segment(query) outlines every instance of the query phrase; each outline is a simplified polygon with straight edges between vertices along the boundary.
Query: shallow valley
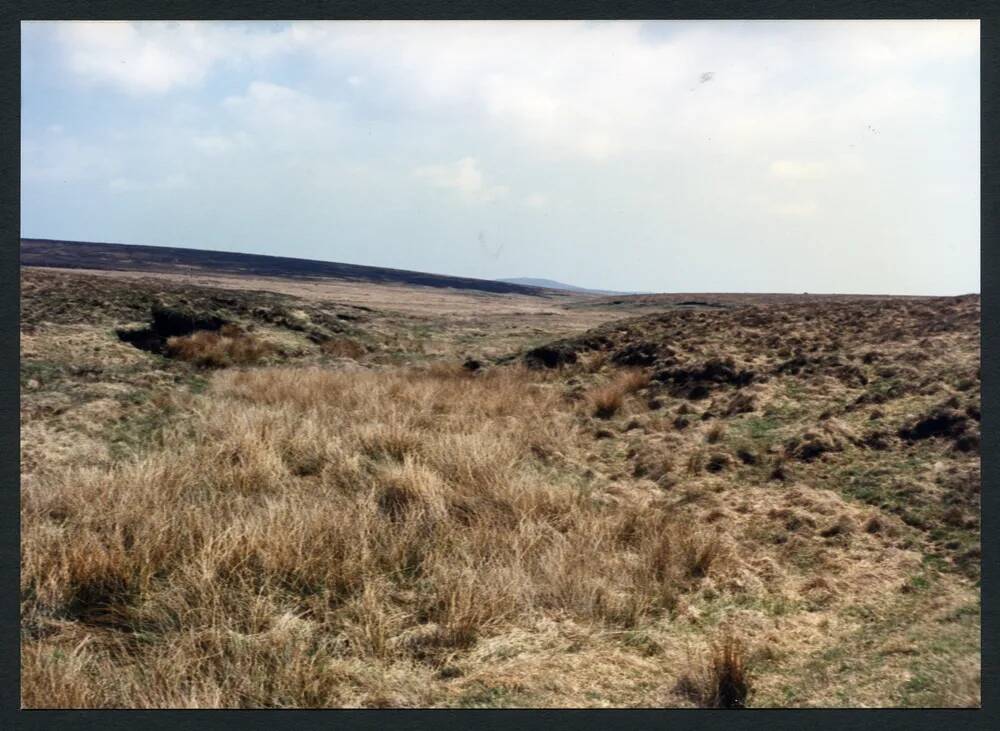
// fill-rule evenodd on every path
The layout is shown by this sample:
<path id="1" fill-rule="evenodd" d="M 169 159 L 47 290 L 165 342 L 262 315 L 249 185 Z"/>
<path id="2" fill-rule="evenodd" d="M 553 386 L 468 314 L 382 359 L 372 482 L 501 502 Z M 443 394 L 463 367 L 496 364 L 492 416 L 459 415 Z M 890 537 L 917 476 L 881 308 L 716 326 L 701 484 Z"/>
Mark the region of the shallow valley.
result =
<path id="1" fill-rule="evenodd" d="M 213 273 L 73 270 L 26 267 L 21 272 L 22 692 L 27 707 L 270 707 L 979 706 L 980 297 L 942 298 L 698 294 L 619 296 L 474 291 L 412 285 Z"/>

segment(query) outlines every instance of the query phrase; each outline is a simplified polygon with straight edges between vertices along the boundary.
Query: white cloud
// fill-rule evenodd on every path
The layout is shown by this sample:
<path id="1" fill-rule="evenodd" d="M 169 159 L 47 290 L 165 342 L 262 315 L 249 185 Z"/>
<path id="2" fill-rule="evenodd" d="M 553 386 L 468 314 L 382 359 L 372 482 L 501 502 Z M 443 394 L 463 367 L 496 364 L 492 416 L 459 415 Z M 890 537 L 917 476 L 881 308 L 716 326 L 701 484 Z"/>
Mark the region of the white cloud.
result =
<path id="1" fill-rule="evenodd" d="M 38 24 L 24 37 L 27 78 L 22 156 L 27 221 L 43 226 L 72 208 L 57 196 L 91 188 L 114 201 L 127 190 L 151 191 L 149 201 L 166 201 L 156 224 L 129 201 L 115 214 L 158 234 L 190 225 L 190 240 L 209 232 L 271 247 L 276 229 L 326 247 L 331 225 L 343 226 L 360 248 L 343 254 L 365 262 L 375 251 L 388 265 L 433 266 L 456 272 L 471 227 L 508 225 L 509 256 L 521 245 L 526 263 L 569 261 L 579 249 L 589 277 L 612 277 L 605 241 L 633 241 L 633 260 L 656 260 L 610 288 L 650 288 L 699 281 L 730 287 L 716 273 L 719 258 L 736 261 L 753 246 L 790 263 L 782 277 L 833 277 L 873 249 L 899 255 L 934 282 L 941 241 L 958 241 L 967 253 L 977 247 L 978 79 L 977 22 L 822 22 L 645 24 L 626 22 L 393 23 L 367 22 L 264 24 L 214 23 Z M 830 255 L 820 269 L 800 255 L 803 238 Z M 176 194 L 185 183 L 191 192 L 183 217 L 175 216 Z M 390 242 L 411 236 L 420 254 L 392 251 Z M 426 196 L 408 195 L 421 186 L 437 192 L 430 209 Z M 65 93 L 67 80 L 83 86 L 85 93 Z M 57 95 L 56 106 L 39 102 L 43 93 Z M 930 198 L 946 195 L 947 205 L 928 205 Z M 94 105 L 108 113 L 95 124 Z M 977 258 L 956 266 L 975 271 Z M 180 165 L 189 178 L 170 178 Z"/>
<path id="2" fill-rule="evenodd" d="M 285 147 L 300 147 L 306 142 L 322 141 L 331 137 L 336 131 L 337 105 L 286 86 L 258 80 L 250 83 L 244 94 L 227 97 L 223 100 L 222 107 L 233 116 L 233 124 L 258 132 L 257 138 L 272 146 Z"/>
<path id="3" fill-rule="evenodd" d="M 348 58 L 367 67 L 398 100 L 407 99 L 417 110 L 441 106 L 449 112 L 479 114 L 500 133 L 517 135 L 538 145 L 545 154 L 603 161 L 627 154 L 690 149 L 692 141 L 710 141 L 715 149 L 788 146 L 828 134 L 851 135 L 869 123 L 888 123 L 946 107 L 948 91 L 905 76 L 906 70 L 931 62 L 942 63 L 977 53 L 978 27 L 971 23 L 939 24 L 919 22 L 848 24 L 836 22 L 803 24 L 763 23 L 697 24 L 661 44 L 643 41 L 640 23 L 539 22 L 414 24 L 401 22 L 314 26 L 310 41 L 313 54 L 334 64 Z M 863 88 L 819 88 L 794 82 L 803 65 L 823 64 L 836 71 L 883 46 L 893 58 L 890 66 L 866 66 L 870 81 Z M 807 46 L 801 42 L 801 30 L 809 27 L 818 41 Z M 714 73 L 710 84 L 698 83 L 707 71 Z"/>
<path id="4" fill-rule="evenodd" d="M 220 63 L 238 64 L 251 59 L 259 59 L 295 49 L 295 39 L 287 30 L 273 32 L 265 27 L 252 24 L 100 21 L 74 21 L 56 23 L 56 37 L 63 50 L 67 66 L 72 73 L 90 83 L 110 86 L 133 95 L 160 94 L 180 88 L 198 86 L 213 68 Z"/>
<path id="5" fill-rule="evenodd" d="M 456 22 L 439 24 L 359 23 L 349 27 L 329 27 L 327 40 L 316 49 L 319 56 L 333 62 L 348 58 L 361 62 L 389 88 L 397 101 L 408 103 L 420 112 L 439 105 L 463 115 L 474 114 L 504 133 L 512 133 L 540 146 L 547 154 L 605 160 L 638 143 L 663 143 L 648 132 L 670 118 L 669 113 L 658 117 L 650 112 L 668 111 L 656 98 L 686 82 L 677 66 L 682 56 L 676 49 L 647 46 L 639 41 L 637 23 L 519 22 L 492 23 Z"/>
<path id="6" fill-rule="evenodd" d="M 813 215 L 819 210 L 817 205 L 814 201 L 809 200 L 805 201 L 793 201 L 774 204 L 770 207 L 773 212 L 782 216 L 795 217 L 808 217 Z"/>
<path id="7" fill-rule="evenodd" d="M 198 41 L 203 37 L 202 33 L 189 33 L 181 29 L 166 35 L 164 26 L 142 28 L 135 25 L 121 22 L 96 21 L 59 24 L 58 29 L 59 37 L 66 51 L 68 66 L 72 72 L 91 82 L 108 84 L 130 93 L 162 93 L 176 86 L 192 85 L 201 81 L 211 63 L 219 57 L 219 50 Z"/>
<path id="8" fill-rule="evenodd" d="M 192 140 L 195 147 L 199 150 L 210 156 L 221 156 L 230 152 L 239 147 L 247 145 L 249 141 L 249 136 L 243 132 L 238 132 L 231 135 L 208 134 L 196 135 Z"/>
<path id="9" fill-rule="evenodd" d="M 912 115 L 916 109 L 932 115 L 947 107 L 947 90 L 924 86 L 905 76 L 908 71 L 978 54 L 978 21 L 850 21 L 691 24 L 665 41 L 649 43 L 638 22 L 359 22 L 300 22 L 288 24 L 71 22 L 57 25 L 70 70 L 82 78 L 133 93 L 160 93 L 201 84 L 214 67 L 297 53 L 323 67 L 365 69 L 346 76 L 347 85 L 379 88 L 396 102 L 427 110 L 440 106 L 450 112 L 479 114 L 499 131 L 510 132 L 538 145 L 547 154 L 603 161 L 628 153 L 684 149 L 696 138 L 721 149 L 745 145 L 784 146 L 826 132 L 845 134 Z M 793 83 L 803 63 L 841 73 L 862 71 L 871 77 L 863 89 L 840 88 L 833 102 L 829 91 Z M 713 73 L 711 84 L 699 83 L 707 72 Z M 804 29 L 810 29 L 808 45 L 802 42 Z"/>
<path id="10" fill-rule="evenodd" d="M 829 24 L 828 34 L 836 36 L 834 42 L 824 45 L 827 61 L 857 70 L 883 72 L 920 64 L 936 63 L 950 59 L 977 56 L 979 52 L 979 20 L 884 20 L 880 21 L 844 21 Z"/>
<path id="11" fill-rule="evenodd" d="M 490 185 L 486 183 L 476 158 L 465 157 L 453 163 L 423 166 L 417 168 L 412 172 L 417 178 L 427 181 L 432 187 L 455 190 L 467 199 L 482 202 L 489 202 L 505 196 L 508 191 L 506 187 Z"/>
<path id="12" fill-rule="evenodd" d="M 806 162 L 791 160 L 777 160 L 772 162 L 769 168 L 772 175 L 780 179 L 802 180 L 817 179 L 827 176 L 827 164 L 820 162 Z"/>

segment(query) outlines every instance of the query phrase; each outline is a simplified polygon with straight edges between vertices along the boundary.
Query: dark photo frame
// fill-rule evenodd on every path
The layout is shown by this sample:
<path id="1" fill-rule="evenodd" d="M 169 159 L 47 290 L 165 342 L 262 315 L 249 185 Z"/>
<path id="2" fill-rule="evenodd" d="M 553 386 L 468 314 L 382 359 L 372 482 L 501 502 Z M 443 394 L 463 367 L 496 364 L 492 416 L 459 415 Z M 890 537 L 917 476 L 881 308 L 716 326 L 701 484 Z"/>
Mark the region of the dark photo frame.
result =
<path id="1" fill-rule="evenodd" d="M 0 85 L 9 101 L 0 111 L 0 127 L 4 131 L 0 167 L 5 177 L 0 214 L 5 243 L 0 270 L 0 319 L 5 329 L 0 344 L 5 362 L 0 372 L 0 429 L 4 447 L 2 495 L 7 502 L 0 511 L 1 628 L 0 697 L 4 728 L 193 727 L 271 728 L 276 726 L 380 728 L 389 726 L 463 728 L 660 728 L 673 725 L 713 728 L 798 728 L 811 723 L 836 728 L 1000 728 L 996 687 L 998 668 L 996 633 L 997 539 L 997 471 L 996 386 L 1000 359 L 995 324 L 1000 318 L 995 292 L 996 286 L 1000 165 L 993 133 L 998 115 L 997 8 L 976 2 L 834 2 L 823 4 L 773 0 L 762 2 L 487 2 L 355 2 L 333 3 L 231 0 L 210 5 L 182 0 L 174 2 L 79 2 L 53 0 L 13 4 L 5 8 L 0 41 Z M 980 220 L 982 422 L 980 442 L 982 485 L 981 510 L 981 709 L 749 709 L 742 711 L 691 709 L 526 709 L 206 710 L 25 710 L 20 708 L 21 587 L 20 444 L 22 382 L 19 378 L 22 264 L 28 264 L 22 242 L 20 181 L 21 167 L 21 21 L 88 19 L 182 20 L 394 19 L 799 19 L 956 18 L 980 20 L 980 137 L 981 143 Z M 677 369 L 665 382 L 681 390 L 696 387 L 698 379 Z M 135 340 L 163 337 L 163 343 L 172 332 L 145 334 L 135 328 Z M 300 267 L 293 258 L 283 263 L 265 262 L 259 266 Z M 469 356 L 467 370 L 474 371 L 482 364 Z M 542 352 L 539 360 L 562 357 Z M 346 324 L 354 314 L 344 310 Z"/>

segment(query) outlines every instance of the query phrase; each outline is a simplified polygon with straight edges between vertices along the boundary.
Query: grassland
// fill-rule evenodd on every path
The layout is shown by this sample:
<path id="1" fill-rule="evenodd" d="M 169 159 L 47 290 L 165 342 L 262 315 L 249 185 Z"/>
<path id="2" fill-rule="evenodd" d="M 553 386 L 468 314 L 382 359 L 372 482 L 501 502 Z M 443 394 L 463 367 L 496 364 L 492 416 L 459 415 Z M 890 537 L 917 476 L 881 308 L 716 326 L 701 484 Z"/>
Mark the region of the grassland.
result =
<path id="1" fill-rule="evenodd" d="M 270 707 L 979 706 L 979 299 L 699 297 L 588 298 L 482 294 L 379 285 L 24 269 L 22 280 L 22 694 L 25 707 Z M 135 347 L 157 307 L 205 313 L 228 323 L 217 331 L 165 336 L 151 351 Z"/>

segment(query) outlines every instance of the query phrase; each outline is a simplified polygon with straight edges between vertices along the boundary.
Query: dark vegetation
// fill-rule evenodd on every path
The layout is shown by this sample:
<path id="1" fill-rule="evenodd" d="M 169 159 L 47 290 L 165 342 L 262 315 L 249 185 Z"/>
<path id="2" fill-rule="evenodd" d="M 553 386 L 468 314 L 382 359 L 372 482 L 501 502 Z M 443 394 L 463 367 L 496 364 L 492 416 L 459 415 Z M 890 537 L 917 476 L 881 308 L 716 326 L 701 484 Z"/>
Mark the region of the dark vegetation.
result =
<path id="1" fill-rule="evenodd" d="M 688 474 L 729 474 L 735 469 L 759 471 L 773 484 L 810 480 L 899 516 L 907 525 L 921 531 L 926 553 L 975 578 L 978 571 L 979 456 L 980 432 L 979 298 L 828 298 L 820 301 L 756 302 L 734 298 L 723 307 L 693 309 L 672 304 L 663 312 L 606 323 L 582 334 L 545 343 L 524 352 L 522 360 L 529 368 L 573 374 L 602 373 L 591 392 L 592 415 L 605 422 L 626 409 L 625 391 L 614 386 L 616 373 L 638 368 L 648 375 L 638 392 L 649 412 L 658 412 L 668 403 L 680 403 L 668 417 L 673 432 L 688 435 L 701 422 L 733 424 L 732 435 L 747 434 L 749 442 L 725 438 L 723 430 L 710 426 L 704 441 L 729 450 L 692 453 L 687 460 Z"/>
<path id="2" fill-rule="evenodd" d="M 352 334 L 373 314 L 371 308 L 347 303 L 316 302 L 266 291 L 244 290 L 228 290 L 156 279 L 122 283 L 102 277 L 35 272 L 33 277 L 22 281 L 21 329 L 26 329 L 46 321 L 68 324 L 102 324 L 120 328 L 128 323 L 147 322 L 162 336 L 191 332 L 195 329 L 211 329 L 227 322 L 242 321 L 268 324 L 304 333 L 319 342 L 336 334 Z"/>
<path id="3" fill-rule="evenodd" d="M 708 660 L 703 667 L 683 674 L 678 681 L 676 689 L 680 694 L 687 697 L 699 707 L 721 709 L 742 709 L 747 707 L 751 686 L 745 663 L 745 649 L 742 642 L 733 634 L 728 634 L 711 645 Z"/>
<path id="4" fill-rule="evenodd" d="M 230 274 L 272 277 L 333 278 L 377 284 L 402 284 L 538 296 L 547 296 L 548 290 L 503 281 L 485 280 L 367 266 L 283 257 L 193 249 L 38 239 L 21 239 L 21 264 L 25 266 L 155 272 L 176 272 L 180 267 L 217 274 Z"/>

